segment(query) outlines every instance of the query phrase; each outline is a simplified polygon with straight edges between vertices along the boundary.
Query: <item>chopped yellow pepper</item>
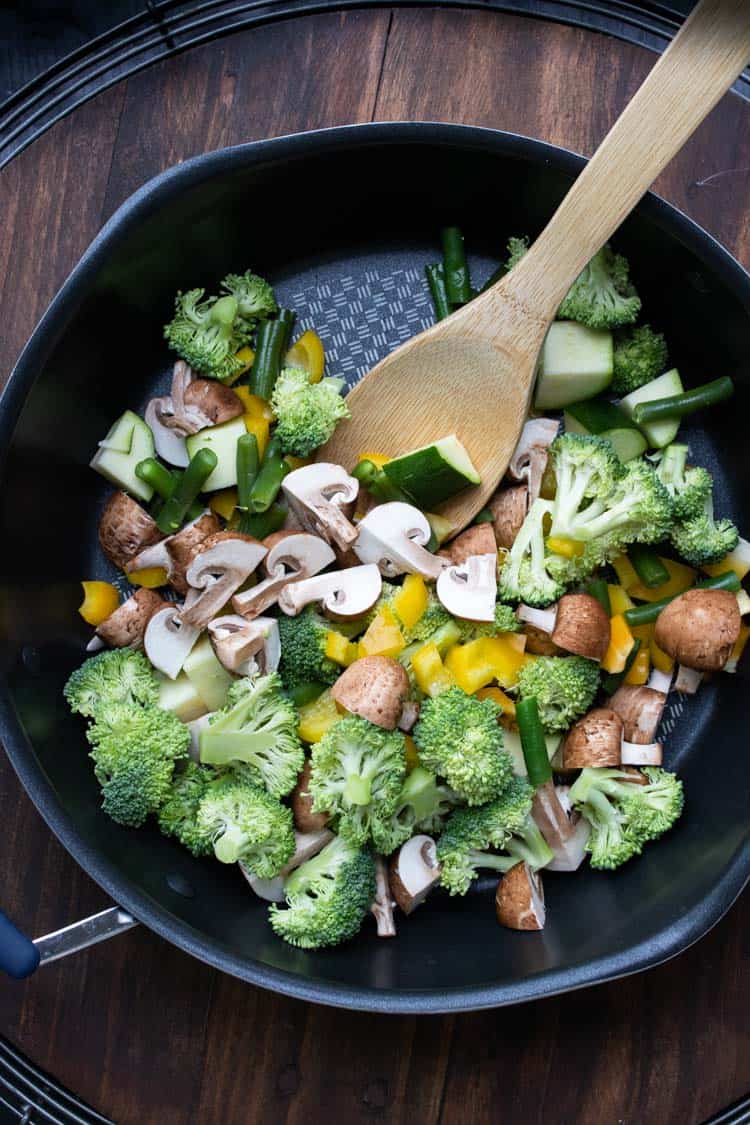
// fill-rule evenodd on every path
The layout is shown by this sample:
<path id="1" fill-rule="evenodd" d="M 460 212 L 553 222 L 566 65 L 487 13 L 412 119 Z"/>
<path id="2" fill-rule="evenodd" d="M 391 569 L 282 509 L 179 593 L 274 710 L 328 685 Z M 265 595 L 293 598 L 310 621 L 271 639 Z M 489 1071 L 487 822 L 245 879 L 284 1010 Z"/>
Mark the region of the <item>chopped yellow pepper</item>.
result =
<path id="1" fill-rule="evenodd" d="M 433 697 L 455 685 L 455 679 L 451 672 L 444 665 L 437 647 L 434 643 L 428 643 L 416 651 L 412 658 L 412 666 L 418 686 L 423 693 Z"/>
<path id="2" fill-rule="evenodd" d="M 578 557 L 584 553 L 585 548 L 585 544 L 579 541 L 565 537 L 549 537 L 547 540 L 547 547 L 552 552 L 567 558 L 571 558 Z"/>
<path id="3" fill-rule="evenodd" d="M 270 422 L 274 420 L 274 414 L 268 402 L 263 398 L 252 393 L 246 385 L 234 388 L 234 392 L 240 399 L 243 405 L 245 413 L 255 417 L 261 417 Z"/>
<path id="4" fill-rule="evenodd" d="M 163 586 L 167 583 L 168 577 L 166 569 L 159 567 L 150 567 L 131 572 L 126 575 L 127 579 L 133 585 L 153 589 Z"/>
<path id="5" fill-rule="evenodd" d="M 628 609 L 633 608 L 633 603 L 623 586 L 619 585 L 608 584 L 608 590 L 611 612 L 613 615 L 622 614 Z"/>
<path id="6" fill-rule="evenodd" d="M 376 655 L 395 657 L 407 646 L 393 611 L 387 605 L 382 607 L 370 624 L 359 643 L 359 653 L 361 657 Z"/>
<path id="7" fill-rule="evenodd" d="M 378 468 L 382 468 L 383 465 L 392 459 L 386 455 L 376 452 L 364 452 L 359 455 L 358 461 L 361 462 L 366 460 L 369 461 Z"/>
<path id="8" fill-rule="evenodd" d="M 399 620 L 407 628 L 411 628 L 420 620 L 428 606 L 428 591 L 423 577 L 418 574 L 408 574 L 404 580 L 402 587 L 393 599 L 392 605 Z"/>
<path id="9" fill-rule="evenodd" d="M 119 593 L 112 584 L 101 581 L 85 581 L 81 583 L 84 594 L 84 599 L 78 610 L 82 618 L 90 625 L 98 626 L 116 610 L 120 603 Z"/>
<path id="10" fill-rule="evenodd" d="M 613 559 L 611 564 L 617 575 L 618 580 L 621 586 L 629 591 L 630 587 L 639 583 L 639 578 L 632 564 L 626 555 L 621 555 Z"/>
<path id="11" fill-rule="evenodd" d="M 694 584 L 696 572 L 688 566 L 670 559 L 660 557 L 661 562 L 669 573 L 669 580 L 657 587 L 649 588 L 638 581 L 633 585 L 628 587 L 628 593 L 633 597 L 643 601 L 651 602 L 678 595 L 688 589 Z"/>
<path id="12" fill-rule="evenodd" d="M 209 504 L 210 509 L 229 522 L 237 505 L 237 492 L 236 488 L 228 488 L 212 494 Z"/>
<path id="13" fill-rule="evenodd" d="M 522 651 L 526 639 L 512 633 L 504 636 L 480 638 L 467 644 L 451 646 L 446 656 L 445 664 L 463 690 L 471 694 L 496 680 L 504 688 L 511 688 L 517 683 L 519 670 L 531 658 Z"/>
<path id="14" fill-rule="evenodd" d="M 315 700 L 299 708 L 299 737 L 309 743 L 319 742 L 324 736 L 342 717 L 331 695 L 330 690 L 326 690 Z"/>
<path id="15" fill-rule="evenodd" d="M 410 735 L 405 735 L 406 766 L 409 772 L 418 766 L 420 762 L 418 751 L 415 743 L 413 739 Z"/>
<path id="16" fill-rule="evenodd" d="M 238 350 L 235 357 L 243 362 L 243 368 L 232 378 L 231 382 L 234 382 L 249 370 L 253 363 L 255 358 L 254 350 L 248 346 L 244 346 Z"/>
<path id="17" fill-rule="evenodd" d="M 325 653 L 326 657 L 343 666 L 347 667 L 358 658 L 358 646 L 336 630 L 327 631 L 326 638 Z"/>
<path id="18" fill-rule="evenodd" d="M 285 366 L 298 368 L 307 372 L 311 383 L 318 383 L 323 376 L 325 360 L 324 348 L 319 336 L 314 330 L 308 328 L 298 339 L 287 352 L 284 361 Z"/>
<path id="19" fill-rule="evenodd" d="M 491 686 L 480 689 L 476 694 L 478 699 L 492 699 L 501 709 L 503 714 L 511 718 L 515 718 L 516 709 L 515 704 L 511 698 L 497 686 Z"/>
<path id="20" fill-rule="evenodd" d="M 740 630 L 738 637 L 731 654 L 729 663 L 736 663 L 741 659 L 743 652 L 750 637 L 750 625 L 742 624 Z"/>
<path id="21" fill-rule="evenodd" d="M 270 427 L 269 420 L 264 417 L 251 414 L 245 412 L 244 419 L 246 430 L 249 433 L 255 434 L 258 446 L 258 453 L 260 458 L 262 458 L 269 440 L 270 432 Z"/>
<path id="22" fill-rule="evenodd" d="M 742 552 L 742 558 L 739 557 L 739 548 L 736 551 L 731 553 L 718 562 L 711 564 L 706 564 L 701 568 L 708 574 L 714 576 L 719 576 L 730 570 L 734 571 L 741 582 L 750 570 L 750 560 L 748 559 L 746 550 Z"/>
<path id="23" fill-rule="evenodd" d="M 673 658 L 657 646 L 652 632 L 649 644 L 649 649 L 650 659 L 654 668 L 667 674 L 669 674 L 673 671 L 675 662 Z"/>
<path id="24" fill-rule="evenodd" d="M 303 467 L 312 463 L 312 458 L 307 458 L 297 457 L 288 453 L 284 459 L 290 467 L 291 470 L 295 470 L 299 468 Z"/>
<path id="25" fill-rule="evenodd" d="M 633 635 L 622 613 L 618 613 L 613 616 L 610 621 L 611 634 L 609 647 L 601 664 L 603 670 L 610 673 L 623 672 L 629 654 L 634 642 Z"/>
<path id="26" fill-rule="evenodd" d="M 624 679 L 625 683 L 631 685 L 642 685 L 646 683 L 649 677 L 650 667 L 650 658 L 648 645 L 642 642 L 633 662 Z"/>

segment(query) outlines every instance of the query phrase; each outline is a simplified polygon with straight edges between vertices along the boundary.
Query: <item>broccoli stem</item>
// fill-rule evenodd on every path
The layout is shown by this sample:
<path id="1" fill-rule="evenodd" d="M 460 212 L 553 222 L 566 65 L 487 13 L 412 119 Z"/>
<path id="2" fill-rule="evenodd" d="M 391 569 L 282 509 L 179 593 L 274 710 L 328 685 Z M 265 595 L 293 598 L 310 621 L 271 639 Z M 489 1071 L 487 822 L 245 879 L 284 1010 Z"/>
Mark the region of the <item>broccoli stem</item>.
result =
<path id="1" fill-rule="evenodd" d="M 261 322 L 257 330 L 255 358 L 249 374 L 249 384 L 253 393 L 266 400 L 270 399 L 283 363 L 291 332 L 296 318 L 294 312 L 288 309 L 280 309 L 276 319 Z"/>
<path id="2" fill-rule="evenodd" d="M 467 303 L 472 297 L 472 292 L 468 264 L 466 258 L 463 235 L 458 227 L 448 227 L 443 229 L 441 233 L 443 252 L 443 272 L 448 303 L 454 308 Z"/>
<path id="3" fill-rule="evenodd" d="M 661 612 L 678 595 L 676 594 L 658 601 L 634 607 L 625 611 L 624 617 L 629 626 L 638 626 L 655 621 Z M 722 589 L 737 593 L 741 588 L 741 584 L 734 571 L 728 571 L 718 576 L 705 579 L 698 582 L 694 588 L 701 589 Z"/>
<path id="4" fill-rule="evenodd" d="M 601 604 L 605 611 L 608 618 L 612 616 L 611 611 L 611 606 L 607 583 L 604 579 L 598 578 L 590 580 L 587 584 L 585 589 L 588 594 L 596 599 Z"/>
<path id="5" fill-rule="evenodd" d="M 468 854 L 468 860 L 474 868 L 479 868 L 493 870 L 503 873 L 505 873 L 520 862 L 519 856 L 513 855 L 496 854 L 489 852 L 484 852 L 471 849 Z"/>
<path id="6" fill-rule="evenodd" d="M 435 313 L 435 321 L 438 322 L 450 315 L 451 310 L 446 290 L 442 264 L 430 264 L 425 267 L 425 272 Z"/>
<path id="7" fill-rule="evenodd" d="M 658 400 L 644 402 L 636 406 L 633 412 L 633 420 L 638 426 L 667 418 L 681 418 L 726 399 L 733 394 L 734 388 L 731 378 L 725 376 L 682 393 Z"/>
<path id="8" fill-rule="evenodd" d="M 376 499 L 384 502 L 393 501 L 412 502 L 410 498 L 390 480 L 382 468 L 378 468 L 372 461 L 366 459 L 360 461 L 351 473 Z"/>
<path id="9" fill-rule="evenodd" d="M 371 799 L 371 781 L 356 775 L 350 775 L 347 780 L 343 792 L 344 801 L 350 805 L 365 806 L 369 804 Z"/>
<path id="10" fill-rule="evenodd" d="M 291 470 L 284 458 L 281 443 L 278 438 L 274 436 L 268 444 L 259 470 L 248 495 L 248 511 L 253 514 L 264 513 L 271 507 L 279 492 L 283 478 Z"/>
<path id="11" fill-rule="evenodd" d="M 236 455 L 237 475 L 237 507 L 240 512 L 247 514 L 251 490 L 259 471 L 259 454 L 257 438 L 255 434 L 247 433 L 238 438 Z"/>
<path id="12" fill-rule="evenodd" d="M 637 575 L 643 584 L 649 588 L 656 588 L 669 581 L 669 572 L 655 552 L 645 545 L 633 543 L 628 550 L 628 557 Z"/>
<path id="13" fill-rule="evenodd" d="M 166 500 L 170 498 L 182 474 L 169 470 L 154 458 L 147 458 L 136 465 L 135 472 L 138 477 L 153 488 L 156 495 L 162 500 Z M 186 517 L 188 521 L 198 519 L 204 507 L 199 503 L 193 503 L 187 512 Z M 158 500 L 152 506 L 152 513 L 155 517 L 163 506 Z"/>
<path id="14" fill-rule="evenodd" d="M 214 853 L 219 861 L 227 864 L 236 863 L 240 858 L 247 840 L 246 836 L 236 826 L 230 825 L 225 827 L 222 834 L 214 843 Z"/>
<path id="15" fill-rule="evenodd" d="M 671 443 L 664 451 L 657 471 L 660 478 L 665 485 L 675 485 L 683 479 L 687 461 L 688 451 L 688 445 L 680 443 Z"/>
<path id="16" fill-rule="evenodd" d="M 516 703 L 516 720 L 518 725 L 529 781 L 535 788 L 550 780 L 552 775 L 543 728 L 539 716 L 537 701 L 534 697 L 528 697 Z"/>
<path id="17" fill-rule="evenodd" d="M 195 453 L 189 464 L 178 480 L 172 492 L 155 518 L 158 527 L 165 534 L 173 534 L 181 527 L 190 508 L 217 464 L 217 456 L 211 449 L 204 448 Z"/>
<path id="18" fill-rule="evenodd" d="M 282 527 L 288 514 L 288 510 L 285 505 L 274 503 L 265 512 L 254 514 L 245 513 L 241 514 L 237 529 L 242 533 L 252 536 L 257 539 L 263 539 Z"/>

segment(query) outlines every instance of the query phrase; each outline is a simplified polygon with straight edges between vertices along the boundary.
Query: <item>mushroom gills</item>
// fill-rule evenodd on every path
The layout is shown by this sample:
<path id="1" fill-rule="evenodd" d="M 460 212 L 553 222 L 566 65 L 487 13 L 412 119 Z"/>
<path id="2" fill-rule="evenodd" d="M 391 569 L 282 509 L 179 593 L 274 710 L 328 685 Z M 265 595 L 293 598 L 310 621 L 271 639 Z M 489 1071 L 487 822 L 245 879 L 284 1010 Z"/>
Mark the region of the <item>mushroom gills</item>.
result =
<path id="1" fill-rule="evenodd" d="M 398 501 L 377 505 L 358 524 L 358 538 L 353 548 L 361 562 L 376 565 L 385 577 L 396 577 L 405 573 L 416 573 L 428 578 L 436 578 L 448 564 L 447 560 L 433 554 L 425 548 L 431 539 L 430 524 L 422 512 L 412 505 Z"/>
<path id="2" fill-rule="evenodd" d="M 268 548 L 268 553 L 263 561 L 268 577 L 252 588 L 235 594 L 232 601 L 235 612 L 247 618 L 255 617 L 275 603 L 282 590 L 288 585 L 316 575 L 334 562 L 336 557 L 331 546 L 318 536 L 307 533 L 288 534 Z"/>
<path id="3" fill-rule="evenodd" d="M 145 652 L 152 665 L 172 680 L 177 678 L 187 657 L 200 636 L 200 630 L 182 620 L 179 605 L 168 605 L 149 619 L 144 638 Z"/>
<path id="4" fill-rule="evenodd" d="M 260 672 L 264 675 L 277 670 L 280 661 L 281 649 L 277 619 L 266 617 L 258 617 L 249 621 L 240 615 L 223 615 L 208 623 L 208 632 L 216 657 L 227 671 L 243 676 L 249 676 Z"/>
<path id="5" fill-rule="evenodd" d="M 278 596 L 278 606 L 288 616 L 297 616 L 308 604 L 319 603 L 330 616 L 341 619 L 356 618 L 368 612 L 375 604 L 382 590 L 382 578 L 376 565 L 370 564 L 314 576 L 285 586 Z"/>
<path id="6" fill-rule="evenodd" d="M 469 620 L 492 622 L 494 618 L 497 589 L 497 553 L 469 557 L 463 564 L 447 567 L 437 578 L 436 591 L 441 604 L 454 616 Z"/>

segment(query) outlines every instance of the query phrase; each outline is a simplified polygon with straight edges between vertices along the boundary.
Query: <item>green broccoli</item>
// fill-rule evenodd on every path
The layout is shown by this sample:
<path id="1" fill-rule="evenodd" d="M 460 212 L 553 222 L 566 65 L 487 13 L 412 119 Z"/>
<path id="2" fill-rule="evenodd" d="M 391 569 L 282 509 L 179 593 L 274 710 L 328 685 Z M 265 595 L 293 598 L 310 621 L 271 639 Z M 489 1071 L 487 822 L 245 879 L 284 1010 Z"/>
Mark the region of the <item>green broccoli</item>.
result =
<path id="1" fill-rule="evenodd" d="M 310 382 L 309 374 L 301 369 L 287 368 L 280 373 L 271 398 L 272 408 L 277 418 L 276 435 L 280 440 L 284 453 L 302 457 L 306 457 L 330 438 L 339 420 L 350 417 L 350 411 L 341 393 L 343 382 L 337 379 L 323 379 L 314 384 Z"/>
<path id="2" fill-rule="evenodd" d="M 435 836 L 441 831 L 444 819 L 453 806 L 458 805 L 458 797 L 449 786 L 439 783 L 434 775 L 421 766 L 416 766 L 407 776 L 401 789 L 395 810 L 388 820 L 381 819 L 373 823 L 373 839 L 377 852 L 388 856 L 416 832 L 424 832 Z"/>
<path id="3" fill-rule="evenodd" d="M 186 757 L 190 740 L 188 728 L 172 713 L 156 707 L 142 707 L 136 704 L 115 703 L 104 709 L 100 709 L 87 733 L 96 775 L 102 788 L 104 809 L 112 819 L 121 824 L 136 827 L 142 825 L 149 814 L 156 811 L 169 794 L 175 762 Z"/>
<path id="4" fill-rule="evenodd" d="M 175 300 L 175 317 L 164 327 L 164 335 L 170 347 L 175 351 L 194 369 L 204 375 L 226 382 L 241 372 L 245 364 L 235 354 L 247 341 L 247 330 L 238 316 L 238 300 L 230 295 L 217 298 L 211 297 L 204 299 L 205 289 L 197 288 L 184 293 L 179 292 Z"/>
<path id="5" fill-rule="evenodd" d="M 508 256 L 506 260 L 506 268 L 508 272 L 518 263 L 528 250 L 529 246 L 529 238 L 525 236 L 523 237 L 511 237 L 507 243 Z"/>
<path id="6" fill-rule="evenodd" d="M 359 846 L 372 837 L 376 824 L 387 823 L 395 811 L 406 770 L 405 737 L 398 731 L 387 731 L 360 717 L 352 716 L 340 720 L 312 749 L 309 789 L 315 812 L 327 812 L 338 817 L 338 832 Z"/>
<path id="7" fill-rule="evenodd" d="M 160 829 L 164 835 L 174 837 L 197 857 L 210 855 L 213 849 L 210 835 L 198 829 L 197 816 L 201 800 L 207 793 L 209 786 L 216 776 L 212 770 L 200 766 L 193 762 L 187 762 L 183 769 L 176 773 L 164 801 L 158 811 L 158 821 Z"/>
<path id="8" fill-rule="evenodd" d="M 503 748 L 503 732 L 498 720 L 500 709 L 492 700 L 480 700 L 455 687 L 424 701 L 413 734 L 423 766 L 446 779 L 451 788 L 470 805 L 480 805 L 498 796 L 510 782 L 513 772 L 512 760 Z"/>
<path id="9" fill-rule="evenodd" d="M 155 705 L 158 699 L 158 685 L 152 666 L 143 654 L 128 647 L 103 652 L 86 660 L 83 665 L 72 673 L 64 687 L 64 695 L 72 711 L 87 717 L 94 717 L 98 711 L 120 703 Z"/>
<path id="10" fill-rule="evenodd" d="M 521 699 L 532 697 L 536 699 L 542 724 L 546 732 L 550 734 L 567 730 L 575 719 L 581 716 L 591 707 L 599 686 L 599 667 L 594 661 L 576 655 L 564 657 L 552 656 L 539 656 L 525 664 L 520 670 L 518 677 L 519 695 Z"/>
<path id="11" fill-rule="evenodd" d="M 523 859 L 534 869 L 542 868 L 553 859 L 553 854 L 531 816 L 533 790 L 525 779 L 514 777 L 508 786 L 498 798 L 476 808 L 460 808 L 453 812 L 437 845 L 437 854 L 441 867 L 441 884 L 452 895 L 465 895 L 481 867 L 504 873 Z"/>
<path id="12" fill-rule="evenodd" d="M 456 619 L 462 630 L 462 642 L 468 642 L 484 637 L 494 637 L 501 633 L 521 631 L 522 625 L 511 607 L 500 602 L 496 602 L 493 622 L 477 622 L 461 619 Z"/>
<path id="13" fill-rule="evenodd" d="M 357 933 L 375 895 L 375 868 L 372 856 L 349 841 L 336 836 L 322 851 L 296 869 L 284 882 L 286 909 L 274 904 L 269 909 L 270 922 L 276 934 L 294 946 L 306 949 L 335 945 L 347 940 Z"/>
<path id="14" fill-rule="evenodd" d="M 728 519 L 716 519 L 713 510 L 713 499 L 709 496 L 701 513 L 674 524 L 670 536 L 670 542 L 675 551 L 691 566 L 700 567 L 717 562 L 734 550 L 739 541 L 739 534 L 735 525 Z"/>
<path id="15" fill-rule="evenodd" d="M 552 508 L 552 501 L 537 499 L 532 504 L 504 562 L 498 585 L 498 595 L 501 599 L 512 602 L 523 602 L 534 607 L 543 608 L 558 600 L 565 591 L 564 583 L 553 577 L 549 570 L 550 562 L 557 557 L 551 554 L 545 546 L 545 520 Z"/>
<path id="16" fill-rule="evenodd" d="M 667 347 L 663 334 L 654 331 L 647 325 L 625 328 L 615 332 L 613 356 L 613 380 L 610 388 L 613 392 L 625 395 L 637 389 L 660 375 L 666 369 L 667 357 Z"/>
<path id="17" fill-rule="evenodd" d="M 679 443 L 673 443 L 664 449 L 656 467 L 656 472 L 672 499 L 675 521 L 682 521 L 702 514 L 712 491 L 712 478 L 708 470 L 701 466 L 687 466 L 688 445 Z"/>
<path id="18" fill-rule="evenodd" d="M 276 672 L 253 679 L 245 678 L 234 682 L 229 689 L 224 708 L 216 713 L 200 736 L 200 757 L 204 764 L 223 766 L 236 762 L 246 763 L 251 770 L 255 784 L 266 787 L 273 796 L 282 797 L 293 789 L 304 762 L 304 753 L 297 732 L 298 718 L 296 708 L 284 693 L 281 680 Z"/>
<path id="19" fill-rule="evenodd" d="M 257 878 L 274 878 L 294 854 L 295 842 L 292 812 L 264 789 L 227 775 L 211 783 L 200 802 L 197 817 L 197 832 L 211 841 L 216 858 L 223 863 L 242 862 Z"/>
<path id="20" fill-rule="evenodd" d="M 608 870 L 616 868 L 641 852 L 644 844 L 659 837 L 673 825 L 683 811 L 683 785 L 675 775 L 657 767 L 647 767 L 642 771 L 648 779 L 647 785 L 634 783 L 634 775 L 618 769 L 600 768 L 585 768 L 569 791 L 571 802 L 591 824 L 591 833 L 587 846 L 593 867 Z"/>
<path id="21" fill-rule="evenodd" d="M 277 311 L 277 305 L 271 285 L 262 278 L 248 270 L 242 275 L 228 274 L 221 283 L 221 289 L 236 300 L 238 321 L 234 330 L 244 336 L 246 343 L 259 319 L 266 319 Z"/>
<path id="22" fill-rule="evenodd" d="M 316 682 L 332 685 L 341 673 L 341 667 L 325 656 L 326 636 L 335 627 L 320 615 L 314 607 L 308 607 L 296 617 L 280 615 L 278 622 L 279 628 L 281 652 L 279 672 L 285 687 L 290 688 L 302 683 Z"/>

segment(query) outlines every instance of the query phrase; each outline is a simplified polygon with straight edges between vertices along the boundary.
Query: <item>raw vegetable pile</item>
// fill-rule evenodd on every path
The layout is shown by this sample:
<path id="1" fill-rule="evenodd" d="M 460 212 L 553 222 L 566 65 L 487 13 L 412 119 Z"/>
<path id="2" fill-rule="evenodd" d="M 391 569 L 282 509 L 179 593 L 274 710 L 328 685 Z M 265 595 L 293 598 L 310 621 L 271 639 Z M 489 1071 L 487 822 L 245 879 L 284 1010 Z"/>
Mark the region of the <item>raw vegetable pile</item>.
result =
<path id="1" fill-rule="evenodd" d="M 143 418 L 127 410 L 101 442 L 91 464 L 117 488 L 105 505 L 99 528 L 102 551 L 136 589 L 124 601 L 107 581 L 84 582 L 83 618 L 96 629 L 87 661 L 71 675 L 64 692 L 71 709 L 84 718 L 105 812 L 119 824 L 137 828 L 151 819 L 196 856 L 236 865 L 268 907 L 270 924 L 281 938 L 304 949 L 335 945 L 355 935 L 371 912 L 381 936 L 395 935 L 397 909 L 408 916 L 438 884 L 450 895 L 465 895 L 481 871 L 497 873 L 497 920 L 513 930 L 540 930 L 546 921 L 541 871 L 574 872 L 584 863 L 611 871 L 639 854 L 677 821 L 683 806 L 682 782 L 664 767 L 658 727 L 670 691 L 694 693 L 705 676 L 736 669 L 750 628 L 741 621 L 750 604 L 740 582 L 750 568 L 750 547 L 730 521 L 713 515 L 713 479 L 678 438 L 681 417 L 726 398 L 733 386 L 727 377 L 685 392 L 661 334 L 639 321 L 641 304 L 624 259 L 606 246 L 574 282 L 544 343 L 533 408 L 502 485 L 472 526 L 456 535 L 438 506 L 480 478 L 456 434 L 392 458 L 364 449 L 356 467 L 310 460 L 349 413 L 339 379 L 325 378 L 322 342 L 310 328 L 291 345 L 295 314 L 278 308 L 270 284 L 250 272 L 225 278 L 218 294 L 180 293 L 164 336 L 177 355 L 170 393 L 150 400 Z M 461 233 L 443 231 L 443 259 L 425 272 L 439 319 L 474 296 Z M 527 241 L 513 238 L 499 276 L 526 252 Z"/>

